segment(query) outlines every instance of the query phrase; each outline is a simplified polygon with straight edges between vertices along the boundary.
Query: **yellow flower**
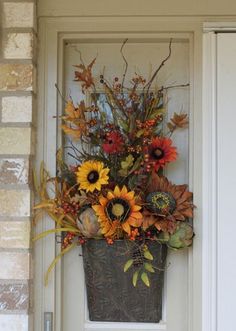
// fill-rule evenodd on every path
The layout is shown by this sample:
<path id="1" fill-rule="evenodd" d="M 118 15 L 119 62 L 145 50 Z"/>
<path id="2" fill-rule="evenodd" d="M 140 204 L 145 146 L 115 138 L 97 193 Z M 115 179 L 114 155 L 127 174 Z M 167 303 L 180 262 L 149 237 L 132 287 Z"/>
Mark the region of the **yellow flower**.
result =
<path id="1" fill-rule="evenodd" d="M 82 164 L 78 169 L 78 171 L 76 174 L 77 178 L 77 182 L 80 186 L 80 189 L 83 189 L 87 191 L 85 192 L 93 192 L 96 188 L 99 192 L 101 190 L 101 186 L 104 185 L 108 184 L 109 177 L 108 176 L 109 170 L 108 168 L 104 168 L 104 166 L 103 162 L 92 160 L 94 161 L 87 161 Z"/>
<path id="2" fill-rule="evenodd" d="M 142 215 L 140 212 L 141 206 L 137 205 L 136 206 L 134 192 L 132 191 L 128 192 L 128 191 L 125 185 L 121 190 L 117 185 L 113 191 L 109 191 L 106 197 L 101 196 L 99 200 L 100 205 L 95 205 L 92 207 L 98 215 L 102 231 L 105 237 L 114 238 L 121 238 L 124 230 L 129 236 L 131 233 L 131 226 L 136 227 L 141 226 L 142 222 Z"/>

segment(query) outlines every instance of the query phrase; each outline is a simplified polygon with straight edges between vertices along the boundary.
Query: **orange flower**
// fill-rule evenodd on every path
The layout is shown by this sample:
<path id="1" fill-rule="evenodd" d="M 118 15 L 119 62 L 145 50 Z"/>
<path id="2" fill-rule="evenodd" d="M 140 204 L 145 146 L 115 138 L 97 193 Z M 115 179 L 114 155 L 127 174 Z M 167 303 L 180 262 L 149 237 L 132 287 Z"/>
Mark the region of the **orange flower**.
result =
<path id="1" fill-rule="evenodd" d="M 164 168 L 164 166 L 168 163 L 176 160 L 177 156 L 176 147 L 172 147 L 172 140 L 168 138 L 162 137 L 157 137 L 153 139 L 151 144 L 149 148 L 149 153 L 150 163 L 154 165 L 154 170 L 157 172 L 160 168 Z"/>
<path id="2" fill-rule="evenodd" d="M 128 191 L 125 185 L 121 190 L 117 185 L 113 191 L 109 191 L 106 197 L 102 196 L 99 199 L 99 205 L 95 205 L 92 207 L 98 215 L 102 231 L 105 237 L 108 237 L 112 239 L 117 238 L 121 238 L 123 235 L 123 231 L 129 235 L 131 235 L 131 227 L 140 227 L 142 223 L 142 215 L 140 212 L 141 206 L 135 204 L 135 196 L 133 191 Z"/>

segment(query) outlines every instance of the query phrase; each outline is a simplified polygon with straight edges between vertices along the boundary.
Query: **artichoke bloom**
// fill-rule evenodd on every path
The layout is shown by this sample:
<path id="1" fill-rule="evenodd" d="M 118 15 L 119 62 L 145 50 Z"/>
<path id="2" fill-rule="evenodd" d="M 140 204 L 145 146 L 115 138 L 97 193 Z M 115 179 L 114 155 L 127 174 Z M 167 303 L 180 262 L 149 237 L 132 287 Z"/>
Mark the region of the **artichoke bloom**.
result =
<path id="1" fill-rule="evenodd" d="M 96 238 L 101 236 L 100 223 L 99 225 L 98 218 L 95 213 L 94 210 L 90 207 L 88 207 L 80 213 L 76 221 L 77 222 L 77 226 L 81 232 L 84 237 L 89 238 Z"/>

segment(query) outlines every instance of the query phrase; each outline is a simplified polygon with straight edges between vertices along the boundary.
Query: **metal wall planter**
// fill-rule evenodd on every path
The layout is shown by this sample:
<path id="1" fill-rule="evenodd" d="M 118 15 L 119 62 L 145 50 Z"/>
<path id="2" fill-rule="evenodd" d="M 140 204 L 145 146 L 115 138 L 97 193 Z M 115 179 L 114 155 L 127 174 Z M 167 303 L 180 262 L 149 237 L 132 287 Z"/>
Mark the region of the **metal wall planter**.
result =
<path id="1" fill-rule="evenodd" d="M 156 323 L 160 321 L 162 317 L 162 292 L 164 280 L 164 271 L 167 252 L 167 247 L 150 240 L 147 244 L 154 258 L 153 265 L 156 269 L 154 274 L 149 273 L 151 286 L 148 288 L 139 280 L 136 289 L 132 283 L 133 267 L 128 272 L 124 273 L 123 269 L 126 262 L 131 258 L 135 248 L 136 243 L 129 241 L 121 240 L 115 241 L 113 245 L 108 245 L 105 240 L 92 240 L 87 241 L 83 246 L 83 259 L 87 292 L 89 315 L 91 321 L 133 322 L 139 322 Z"/>

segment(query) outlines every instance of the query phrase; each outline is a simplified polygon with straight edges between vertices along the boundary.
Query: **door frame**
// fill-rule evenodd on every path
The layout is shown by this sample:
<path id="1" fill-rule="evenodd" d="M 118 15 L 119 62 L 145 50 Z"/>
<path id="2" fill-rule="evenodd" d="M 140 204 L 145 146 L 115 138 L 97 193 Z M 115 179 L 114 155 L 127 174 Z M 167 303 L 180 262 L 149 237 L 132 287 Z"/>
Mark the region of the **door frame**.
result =
<path id="1" fill-rule="evenodd" d="M 218 287 L 219 283 L 218 274 L 218 237 L 219 215 L 218 196 L 217 192 L 219 179 L 218 172 L 218 140 L 217 127 L 218 127 L 217 114 L 217 32 L 236 32 L 236 22 L 208 22 L 203 25 L 203 105 L 202 109 L 203 115 L 203 138 L 205 142 L 203 146 L 204 161 L 203 166 L 203 213 L 205 221 L 203 224 L 203 246 L 202 269 L 202 278 L 203 282 L 202 291 L 203 295 L 202 299 L 203 325 L 203 330 L 213 331 L 218 330 Z"/>
<path id="2" fill-rule="evenodd" d="M 130 35 L 136 34 L 145 38 L 152 35 L 169 37 L 175 35 L 182 37 L 189 38 L 192 64 L 190 96 L 191 103 L 190 108 L 190 148 L 189 179 L 190 189 L 194 191 L 194 202 L 197 207 L 195 214 L 195 231 L 196 235 L 193 248 L 189 249 L 188 258 L 189 271 L 188 290 L 188 331 L 211 330 L 202 328 L 202 275 L 203 271 L 202 258 L 209 249 L 209 242 L 203 243 L 204 239 L 203 194 L 204 186 L 203 161 L 206 151 L 203 147 L 203 141 L 204 133 L 202 107 L 201 103 L 202 97 L 202 62 L 202 29 L 198 22 L 191 23 L 187 20 L 175 18 L 138 17 L 73 17 L 67 18 L 60 17 L 56 18 L 39 18 L 39 51 L 38 122 L 36 166 L 43 160 L 51 175 L 55 175 L 56 163 L 55 158 L 58 140 L 57 131 L 57 126 L 51 119 L 53 115 L 57 115 L 57 110 L 61 106 L 54 85 L 56 81 L 62 89 L 62 77 L 60 77 L 64 63 L 62 57 L 65 40 L 78 38 L 79 34 L 84 37 L 93 37 L 99 33 L 99 38 L 108 34 L 110 38 L 123 34 Z M 35 295 L 35 331 L 43 331 L 43 312 L 48 311 L 54 313 L 54 331 L 61 331 L 61 277 L 60 273 L 61 267 L 60 261 L 52 273 L 48 287 L 43 287 L 43 278 L 48 266 L 58 252 L 58 245 L 55 245 L 55 237 L 52 235 L 37 243 L 35 247 Z M 88 330 L 97 329 L 109 329 L 109 323 L 92 324 L 88 325 Z M 36 231 L 44 231 L 51 227 L 46 217 L 38 226 Z M 159 324 L 154 327 L 145 324 L 145 330 L 165 330 L 167 326 Z M 139 329 L 144 331 L 144 325 L 135 324 L 129 328 L 135 330 Z M 55 140 L 55 144 L 49 144 L 47 138 L 50 131 L 50 137 Z"/>

